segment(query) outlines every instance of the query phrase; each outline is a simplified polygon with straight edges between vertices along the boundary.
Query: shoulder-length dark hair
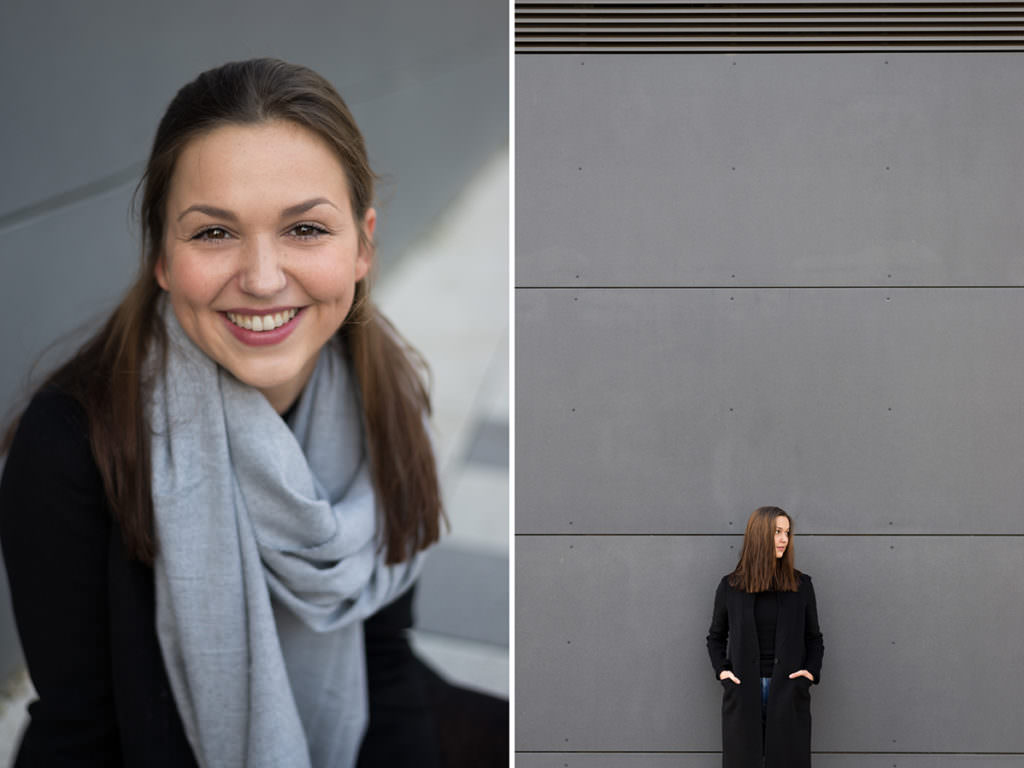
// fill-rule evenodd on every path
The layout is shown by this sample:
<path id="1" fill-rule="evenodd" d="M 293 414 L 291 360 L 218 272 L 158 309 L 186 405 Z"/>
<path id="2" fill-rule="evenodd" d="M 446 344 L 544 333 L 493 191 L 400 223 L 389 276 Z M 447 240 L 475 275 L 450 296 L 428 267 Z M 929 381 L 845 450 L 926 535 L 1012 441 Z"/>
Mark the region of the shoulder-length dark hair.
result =
<path id="1" fill-rule="evenodd" d="M 729 585 L 750 593 L 769 591 L 799 591 L 799 572 L 794 568 L 793 541 L 793 521 L 789 514 L 780 508 L 772 506 L 757 508 L 748 520 L 739 561 L 735 569 L 729 576 Z M 781 558 L 776 557 L 774 546 L 775 520 L 781 515 L 790 521 L 790 538 L 786 549 Z"/>
<path id="2" fill-rule="evenodd" d="M 278 60 L 265 58 L 231 63 L 204 72 L 177 92 L 160 122 L 139 188 L 142 258 L 138 276 L 104 326 L 43 384 L 54 386 L 78 400 L 87 415 L 92 453 L 100 472 L 110 506 L 131 556 L 150 564 L 155 556 L 149 451 L 150 431 L 145 408 L 150 383 L 143 378 L 143 363 L 152 350 L 165 361 L 166 335 L 155 309 L 161 292 L 153 273 L 163 245 L 168 191 L 178 158 L 189 141 L 220 126 L 287 120 L 316 133 L 333 149 L 346 173 L 354 218 L 360 225 L 373 202 L 374 180 L 362 135 L 345 103 L 328 81 L 312 70 Z M 438 539 L 443 515 L 435 460 L 424 419 L 430 412 L 426 363 L 369 301 L 367 278 L 356 284 L 353 306 L 338 333 L 344 340 L 359 384 L 373 477 L 383 518 L 383 542 L 389 563 L 401 562 Z M 368 232 L 360 231 L 361 246 L 373 248 Z M 9 429 L 2 449 L 9 449 L 16 423 Z"/>

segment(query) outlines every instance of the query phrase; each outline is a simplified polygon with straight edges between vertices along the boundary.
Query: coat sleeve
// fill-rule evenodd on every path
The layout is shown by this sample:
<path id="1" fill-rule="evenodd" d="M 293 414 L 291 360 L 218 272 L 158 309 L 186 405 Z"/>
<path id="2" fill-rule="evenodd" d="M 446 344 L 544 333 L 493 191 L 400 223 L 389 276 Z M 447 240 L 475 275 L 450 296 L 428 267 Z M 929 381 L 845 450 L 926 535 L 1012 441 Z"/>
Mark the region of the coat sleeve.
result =
<path id="1" fill-rule="evenodd" d="M 824 651 L 823 636 L 820 630 L 814 589 L 810 577 L 805 575 L 807 583 L 808 595 L 805 611 L 805 667 L 814 677 L 814 683 L 820 683 L 820 675 Z"/>
<path id="2" fill-rule="evenodd" d="M 18 632 L 30 676 L 38 697 L 29 707 L 31 720 L 23 737 L 15 765 L 80 766 L 117 766 L 121 761 L 112 689 L 107 594 L 107 549 L 110 524 L 100 478 L 91 455 L 82 412 L 70 397 L 52 392 L 38 393 L 22 417 L 0 480 L 0 536 Z"/>
<path id="3" fill-rule="evenodd" d="M 715 594 L 712 620 L 706 640 L 707 647 L 715 674 L 717 680 L 722 670 L 731 670 L 732 666 L 728 659 L 726 654 L 729 625 L 726 600 L 727 580 L 723 578 L 718 587 Z"/>

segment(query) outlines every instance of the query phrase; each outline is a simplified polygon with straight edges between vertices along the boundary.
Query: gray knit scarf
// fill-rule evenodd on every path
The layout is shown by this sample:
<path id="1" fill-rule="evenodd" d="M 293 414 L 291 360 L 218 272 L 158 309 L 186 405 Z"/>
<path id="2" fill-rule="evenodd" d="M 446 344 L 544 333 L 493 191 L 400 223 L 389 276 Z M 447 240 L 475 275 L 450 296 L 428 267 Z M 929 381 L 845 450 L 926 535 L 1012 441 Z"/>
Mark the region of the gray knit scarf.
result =
<path id="1" fill-rule="evenodd" d="M 188 740 L 201 767 L 256 768 L 354 766 L 367 720 L 366 674 L 361 620 L 411 586 L 423 558 L 388 568 L 377 550 L 375 498 L 365 450 L 357 390 L 337 342 L 327 343 L 292 415 L 290 429 L 260 392 L 243 384 L 209 358 L 187 337 L 166 300 L 160 310 L 169 335 L 167 365 L 157 374 L 148 413 L 151 427 L 152 490 L 158 551 L 155 568 L 157 634 L 172 689 Z"/>

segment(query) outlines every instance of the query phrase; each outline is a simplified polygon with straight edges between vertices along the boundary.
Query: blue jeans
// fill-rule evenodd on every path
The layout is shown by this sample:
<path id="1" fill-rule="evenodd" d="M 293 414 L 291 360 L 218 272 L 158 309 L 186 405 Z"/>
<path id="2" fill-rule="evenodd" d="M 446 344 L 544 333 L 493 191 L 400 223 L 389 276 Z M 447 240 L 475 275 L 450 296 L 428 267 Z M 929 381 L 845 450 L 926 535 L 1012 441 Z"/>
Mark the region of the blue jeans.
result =
<path id="1" fill-rule="evenodd" d="M 761 703 L 762 725 L 762 752 L 764 748 L 767 703 L 769 694 L 771 679 L 770 677 L 761 677 Z"/>

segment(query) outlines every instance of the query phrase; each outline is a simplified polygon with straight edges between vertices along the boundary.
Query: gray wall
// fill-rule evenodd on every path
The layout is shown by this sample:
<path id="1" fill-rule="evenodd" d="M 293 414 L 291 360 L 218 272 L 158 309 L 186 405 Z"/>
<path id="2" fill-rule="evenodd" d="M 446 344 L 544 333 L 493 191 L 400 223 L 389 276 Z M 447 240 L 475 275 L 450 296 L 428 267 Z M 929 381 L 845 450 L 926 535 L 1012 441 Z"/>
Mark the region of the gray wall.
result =
<path id="1" fill-rule="evenodd" d="M 517 764 L 534 768 L 561 766 L 702 767 L 720 765 L 720 693 L 704 646 L 715 585 L 735 565 L 747 517 L 755 507 L 775 503 L 794 514 L 796 565 L 814 577 L 826 651 L 821 685 L 813 689 L 815 764 L 834 766 L 1010 766 L 1024 757 L 1024 594 L 1023 497 L 1024 262 L 1021 258 L 1024 188 L 1024 59 L 1005 54 L 820 54 L 816 55 L 517 55 L 516 618 Z"/>
<path id="2" fill-rule="evenodd" d="M 348 103 L 366 136 L 374 169 L 385 177 L 379 191 L 378 256 L 384 271 L 431 225 L 474 171 L 506 142 L 508 115 L 507 6 L 498 0 L 404 0 L 217 3 L 141 3 L 107 0 L 89 3 L 6 3 L 0 15 L 0 92 L 4 93 L 0 134 L 0 297 L 10 322 L 0 344 L 0 415 L 21 401 L 29 368 L 47 345 L 107 310 L 133 276 L 137 261 L 137 232 L 129 217 L 130 198 L 162 112 L 178 88 L 201 71 L 233 59 L 272 55 L 312 67 L 331 80 Z M 0 682 L 7 677 L 18 658 L 4 575 L 0 568 Z M 43 370 L 70 346 L 65 341 L 44 358 Z"/>

